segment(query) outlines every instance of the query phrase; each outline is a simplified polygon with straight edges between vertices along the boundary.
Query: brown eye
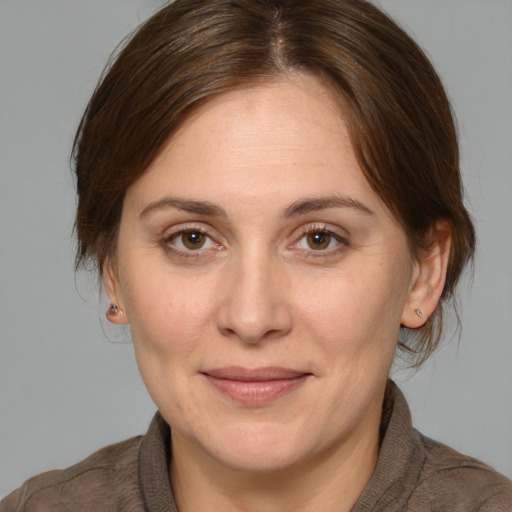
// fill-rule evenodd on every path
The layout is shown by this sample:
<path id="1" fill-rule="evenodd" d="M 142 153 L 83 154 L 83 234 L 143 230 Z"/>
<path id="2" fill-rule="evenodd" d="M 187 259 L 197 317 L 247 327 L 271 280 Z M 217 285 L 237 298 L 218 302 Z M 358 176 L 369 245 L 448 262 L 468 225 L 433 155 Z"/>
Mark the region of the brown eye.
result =
<path id="1" fill-rule="evenodd" d="M 183 246 L 190 250 L 194 250 L 201 249 L 205 244 L 206 240 L 206 236 L 202 233 L 198 231 L 185 231 L 180 236 Z"/>
<path id="2" fill-rule="evenodd" d="M 201 228 L 189 227 L 183 229 L 177 230 L 160 241 L 160 244 L 166 253 L 170 254 L 173 257 L 191 258 L 196 259 L 200 257 L 213 256 L 212 251 L 221 251 L 225 248 L 220 244 L 215 242 L 205 229 L 205 232 Z"/>
<path id="3" fill-rule="evenodd" d="M 314 250 L 320 250 L 325 249 L 330 246 L 331 240 L 331 235 L 325 232 L 313 232 L 308 234 L 307 235 L 307 243 L 310 248 Z"/>

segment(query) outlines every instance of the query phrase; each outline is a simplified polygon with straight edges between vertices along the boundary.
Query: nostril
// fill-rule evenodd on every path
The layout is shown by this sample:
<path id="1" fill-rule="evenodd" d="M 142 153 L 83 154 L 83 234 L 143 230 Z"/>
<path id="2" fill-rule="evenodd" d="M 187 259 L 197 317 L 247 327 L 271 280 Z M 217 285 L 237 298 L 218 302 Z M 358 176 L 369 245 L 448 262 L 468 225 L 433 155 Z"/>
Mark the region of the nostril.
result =
<path id="1" fill-rule="evenodd" d="M 293 322 L 291 316 L 286 310 L 286 308 L 273 308 L 271 314 L 263 315 L 259 317 L 255 316 L 251 317 L 225 313 L 221 315 L 218 321 L 218 328 L 220 333 L 225 337 L 234 338 L 246 343 L 255 344 L 270 340 L 274 340 L 287 335 L 291 331 Z"/>
<path id="2" fill-rule="evenodd" d="M 217 306 L 216 315 L 217 328 L 222 335 L 252 344 L 259 343 L 265 340 L 276 339 L 287 334 L 293 325 L 291 310 L 284 289 L 282 279 L 275 279 L 276 273 L 279 269 L 275 268 L 265 259 L 241 258 L 238 262 L 240 266 L 232 267 L 229 275 L 223 283 L 222 292 Z"/>

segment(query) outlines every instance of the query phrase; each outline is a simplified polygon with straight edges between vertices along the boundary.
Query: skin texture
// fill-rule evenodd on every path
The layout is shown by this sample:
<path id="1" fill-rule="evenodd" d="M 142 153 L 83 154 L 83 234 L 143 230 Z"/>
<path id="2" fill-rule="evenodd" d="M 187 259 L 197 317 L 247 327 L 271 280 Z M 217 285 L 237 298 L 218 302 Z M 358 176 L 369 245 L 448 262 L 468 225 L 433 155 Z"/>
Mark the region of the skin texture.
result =
<path id="1" fill-rule="evenodd" d="M 130 324 L 139 368 L 148 391 L 172 429 L 173 456 L 171 480 L 180 510 L 349 510 L 372 475 L 378 453 L 378 430 L 384 389 L 396 347 L 400 324 L 419 328 L 435 308 L 443 287 L 449 243 L 449 229 L 440 223 L 434 231 L 432 249 L 413 262 L 403 230 L 365 180 L 353 152 L 340 105 L 333 100 L 329 90 L 313 77 L 295 76 L 273 83 L 235 90 L 207 102 L 194 111 L 139 180 L 126 193 L 115 260 L 107 265 L 105 284 L 108 296 L 124 313 L 108 313 L 110 321 Z M 235 366 L 250 370 L 269 367 L 292 369 L 303 375 L 297 387 L 280 397 L 249 404 L 234 400 L 217 389 L 208 377 L 211 370 Z M 423 311 L 423 319 L 414 312 L 418 307 Z"/>

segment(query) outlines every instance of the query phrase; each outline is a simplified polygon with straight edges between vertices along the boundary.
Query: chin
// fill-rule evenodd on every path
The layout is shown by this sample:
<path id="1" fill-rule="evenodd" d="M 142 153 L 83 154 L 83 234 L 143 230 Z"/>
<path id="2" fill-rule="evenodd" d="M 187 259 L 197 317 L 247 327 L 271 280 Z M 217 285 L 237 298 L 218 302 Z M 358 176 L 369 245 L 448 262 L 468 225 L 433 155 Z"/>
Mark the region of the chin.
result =
<path id="1" fill-rule="evenodd" d="M 266 423 L 241 423 L 237 425 L 231 425 L 226 429 L 209 437 L 202 447 L 215 461 L 223 466 L 239 472 L 256 473 L 270 473 L 290 468 L 300 463 L 307 455 L 307 440 L 299 432 L 290 430 L 290 425 Z"/>

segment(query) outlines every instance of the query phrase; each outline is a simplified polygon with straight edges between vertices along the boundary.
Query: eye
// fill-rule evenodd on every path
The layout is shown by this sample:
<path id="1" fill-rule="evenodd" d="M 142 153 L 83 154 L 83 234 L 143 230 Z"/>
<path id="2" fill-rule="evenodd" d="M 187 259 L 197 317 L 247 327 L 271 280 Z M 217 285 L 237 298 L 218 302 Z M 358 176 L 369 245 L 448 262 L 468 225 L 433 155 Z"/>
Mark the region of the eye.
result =
<path id="1" fill-rule="evenodd" d="M 308 226 L 302 229 L 302 235 L 292 247 L 301 251 L 306 256 L 325 256 L 334 255 L 344 250 L 349 245 L 347 239 L 341 235 L 327 228 L 327 226 L 316 226 Z"/>
<path id="2" fill-rule="evenodd" d="M 183 245 L 186 249 L 194 250 L 202 248 L 205 244 L 207 237 L 203 233 L 199 232 L 190 231 L 181 234 L 178 238 Z"/>
<path id="3" fill-rule="evenodd" d="M 217 244 L 205 233 L 196 229 L 184 229 L 186 230 L 181 230 L 167 238 L 165 242 L 167 247 L 179 251 L 184 252 L 197 251 L 203 249 L 203 250 L 217 247 Z"/>
<path id="4" fill-rule="evenodd" d="M 313 250 L 322 250 L 326 249 L 330 246 L 332 239 L 331 234 L 324 232 L 313 232 L 305 235 L 305 240 L 309 248 Z"/>

